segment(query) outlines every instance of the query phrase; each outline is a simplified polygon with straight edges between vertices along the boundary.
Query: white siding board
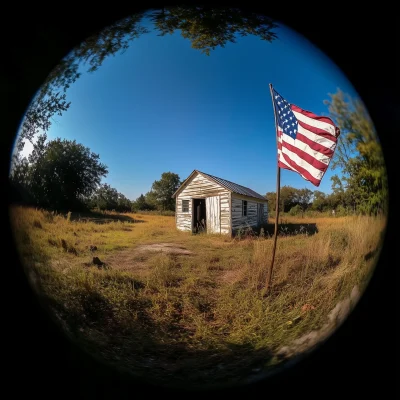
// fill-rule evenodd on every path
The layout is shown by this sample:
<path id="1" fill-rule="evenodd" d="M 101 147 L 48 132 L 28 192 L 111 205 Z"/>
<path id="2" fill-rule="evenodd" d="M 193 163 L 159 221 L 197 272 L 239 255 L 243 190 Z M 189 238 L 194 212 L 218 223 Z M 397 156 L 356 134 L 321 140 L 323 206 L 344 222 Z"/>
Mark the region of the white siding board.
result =
<path id="1" fill-rule="evenodd" d="M 232 194 L 232 229 L 235 230 L 251 226 L 252 228 L 260 224 L 261 218 L 258 214 L 258 204 L 264 204 L 263 209 L 264 208 L 262 221 L 266 223 L 265 215 L 265 211 L 267 206 L 264 202 L 255 200 L 249 200 L 242 196 L 241 195 L 239 199 L 235 194 Z M 247 199 L 247 216 L 242 216 L 242 201 Z"/>
<path id="2" fill-rule="evenodd" d="M 207 233 L 221 233 L 220 207 L 220 196 L 211 196 L 206 198 L 206 207 Z"/>
<path id="3" fill-rule="evenodd" d="M 268 215 L 267 204 L 261 200 L 259 201 L 253 198 L 233 193 L 211 180 L 198 173 L 191 179 L 177 196 L 176 201 L 176 225 L 179 230 L 192 231 L 192 198 L 210 198 L 208 197 L 218 198 L 219 212 L 219 221 L 218 232 L 226 234 L 231 234 L 233 229 L 238 229 L 242 227 L 258 225 L 261 219 L 257 210 L 257 204 L 264 204 L 263 211 L 263 221 L 267 221 Z M 248 216 L 242 217 L 242 199 L 248 201 Z M 189 212 L 182 213 L 182 200 L 189 200 Z M 208 208 L 206 203 L 206 213 Z M 215 231 L 215 225 L 212 229 Z"/>

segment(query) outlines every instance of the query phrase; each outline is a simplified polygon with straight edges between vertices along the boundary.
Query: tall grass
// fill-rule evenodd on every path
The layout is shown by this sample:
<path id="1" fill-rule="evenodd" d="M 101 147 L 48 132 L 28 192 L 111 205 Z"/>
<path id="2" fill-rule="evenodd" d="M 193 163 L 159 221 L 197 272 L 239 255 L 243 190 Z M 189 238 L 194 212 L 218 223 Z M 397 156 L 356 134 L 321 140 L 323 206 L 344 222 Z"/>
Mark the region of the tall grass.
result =
<path id="1" fill-rule="evenodd" d="M 145 376 L 151 358 L 158 362 L 151 365 L 154 379 L 162 383 L 169 381 L 165 371 L 182 369 L 186 371 L 182 378 L 193 382 L 235 380 L 241 370 L 245 375 L 257 359 L 265 365 L 277 363 L 275 355 L 280 348 L 312 330 L 321 328 L 326 322 L 328 314 L 340 300 L 348 296 L 355 285 L 363 289 L 367 283 L 378 255 L 385 225 L 384 217 L 287 218 L 291 224 L 317 223 L 318 233 L 312 235 L 303 230 L 279 237 L 271 290 L 267 296 L 263 290 L 270 261 L 273 241 L 268 237 L 252 236 L 241 239 L 217 235 L 194 235 L 176 230 L 174 217 L 138 213 L 124 215 L 132 219 L 110 220 L 106 223 L 88 218 L 83 220 L 33 209 L 11 208 L 11 218 L 17 244 L 28 274 L 37 291 L 69 334 L 85 346 L 120 367 Z M 192 255 L 140 252 L 138 245 L 164 242 L 174 243 L 191 251 Z M 111 260 L 110 269 L 98 269 L 90 263 L 94 254 L 107 263 Z M 90 250 L 91 245 L 98 247 L 95 253 Z"/>

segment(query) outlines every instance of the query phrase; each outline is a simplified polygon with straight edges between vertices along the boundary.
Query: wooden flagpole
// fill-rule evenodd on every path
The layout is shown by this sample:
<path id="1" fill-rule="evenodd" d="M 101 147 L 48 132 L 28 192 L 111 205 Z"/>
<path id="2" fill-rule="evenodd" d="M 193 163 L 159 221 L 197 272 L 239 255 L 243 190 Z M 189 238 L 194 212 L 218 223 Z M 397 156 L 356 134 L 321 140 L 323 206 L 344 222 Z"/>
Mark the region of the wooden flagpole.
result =
<path id="1" fill-rule="evenodd" d="M 271 284 L 273 268 L 274 264 L 277 240 L 278 228 L 279 209 L 280 189 L 280 168 L 278 163 L 279 159 L 277 159 L 277 172 L 276 195 L 276 216 L 275 221 L 274 242 L 273 247 L 272 258 L 270 267 L 268 271 L 266 283 L 266 292 L 268 292 Z M 277 122 L 276 111 L 274 101 L 272 88 L 272 84 L 269 84 L 272 102 L 273 104 L 275 124 L 276 131 L 277 149 L 278 151 L 278 136 L 277 131 L 278 127 Z"/>

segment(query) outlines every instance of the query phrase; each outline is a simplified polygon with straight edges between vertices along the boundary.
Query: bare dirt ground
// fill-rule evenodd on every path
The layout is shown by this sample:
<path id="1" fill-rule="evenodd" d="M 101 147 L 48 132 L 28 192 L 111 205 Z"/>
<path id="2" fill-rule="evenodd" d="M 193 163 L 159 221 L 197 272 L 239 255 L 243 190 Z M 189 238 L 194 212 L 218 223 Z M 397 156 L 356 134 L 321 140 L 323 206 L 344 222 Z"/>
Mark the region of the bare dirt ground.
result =
<path id="1" fill-rule="evenodd" d="M 163 253 L 179 255 L 190 255 L 194 253 L 175 243 L 156 243 L 152 244 L 140 245 L 136 247 L 124 250 L 111 255 L 104 259 L 104 262 L 112 269 L 117 269 L 121 271 L 133 271 L 137 274 L 144 277 L 149 274 L 150 271 L 147 265 L 148 258 L 154 253 Z"/>
<path id="2" fill-rule="evenodd" d="M 157 244 L 143 245 L 139 246 L 134 249 L 137 251 L 162 252 L 180 255 L 189 255 L 193 253 L 182 246 L 177 246 L 176 244 L 172 243 L 155 243 Z"/>

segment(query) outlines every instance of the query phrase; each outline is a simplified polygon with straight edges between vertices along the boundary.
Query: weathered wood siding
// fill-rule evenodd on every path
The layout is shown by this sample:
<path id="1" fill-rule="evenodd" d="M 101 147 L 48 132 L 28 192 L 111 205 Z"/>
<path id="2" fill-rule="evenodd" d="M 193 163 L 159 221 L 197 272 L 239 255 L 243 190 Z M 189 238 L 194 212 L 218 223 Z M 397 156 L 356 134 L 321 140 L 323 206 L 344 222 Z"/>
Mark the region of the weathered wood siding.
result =
<path id="1" fill-rule="evenodd" d="M 264 204 L 264 213 L 263 217 L 264 219 L 264 223 L 267 223 L 268 221 L 268 205 L 266 204 Z"/>
<path id="2" fill-rule="evenodd" d="M 191 231 L 192 229 L 192 201 L 190 197 L 186 196 L 182 197 L 178 196 L 176 200 L 176 210 L 175 214 L 176 218 L 176 225 L 179 230 L 186 231 Z M 182 200 L 189 200 L 189 211 L 187 212 L 183 212 L 182 209 Z"/>
<path id="3" fill-rule="evenodd" d="M 241 228 L 251 227 L 255 227 L 262 223 L 267 223 L 267 204 L 264 202 L 242 196 L 232 193 L 232 230 L 234 231 Z M 242 216 L 242 201 L 247 199 L 247 216 Z M 262 210 L 260 210 L 259 204 L 263 205 L 262 206 Z M 260 211 L 262 212 L 262 218 L 259 214 Z"/>
<path id="4" fill-rule="evenodd" d="M 221 223 L 220 228 L 220 233 L 231 233 L 230 222 L 231 217 L 229 203 L 231 193 L 226 189 L 215 182 L 207 178 L 200 174 L 196 174 L 192 179 L 180 193 L 178 193 L 176 200 L 176 225 L 179 230 L 188 231 L 192 231 L 192 198 L 205 198 L 213 196 L 219 196 L 220 216 Z M 189 200 L 189 212 L 182 212 L 182 200 Z M 207 208 L 206 204 L 206 213 L 208 213 Z"/>
<path id="5" fill-rule="evenodd" d="M 206 219 L 207 233 L 221 233 L 221 229 L 220 208 L 220 195 L 216 196 L 211 196 L 206 198 L 206 214 L 207 218 Z"/>

